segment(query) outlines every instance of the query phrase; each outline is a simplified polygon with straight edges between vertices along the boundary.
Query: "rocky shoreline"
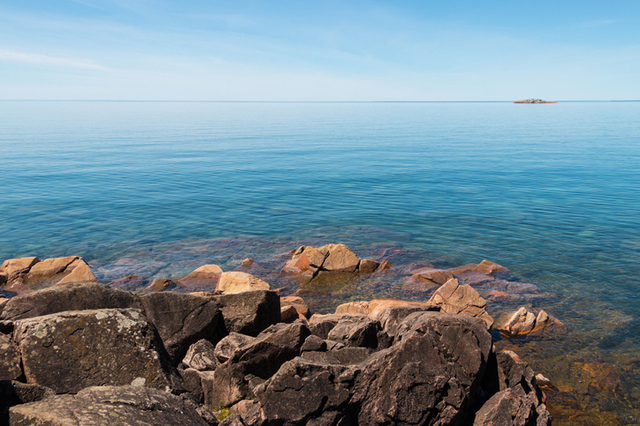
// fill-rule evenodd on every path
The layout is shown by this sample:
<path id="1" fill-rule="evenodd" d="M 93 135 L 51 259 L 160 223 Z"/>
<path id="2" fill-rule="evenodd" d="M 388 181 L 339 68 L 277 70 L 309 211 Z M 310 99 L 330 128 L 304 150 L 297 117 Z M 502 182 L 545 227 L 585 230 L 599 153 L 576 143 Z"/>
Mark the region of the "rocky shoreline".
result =
<path id="1" fill-rule="evenodd" d="M 137 293 L 123 288 L 138 278 L 130 276 L 110 285 L 100 284 L 87 263 L 78 256 L 40 260 L 36 257 L 5 260 L 0 270 L 0 291 L 13 297 L 0 299 L 0 337 L 3 350 L 0 364 L 1 422 L 12 425 L 105 424 L 342 425 L 406 424 L 471 425 L 548 425 L 551 421 L 542 388 L 551 384 L 512 351 L 496 351 L 490 329 L 499 330 L 505 336 L 562 331 L 564 325 L 544 311 L 523 307 L 496 323 L 486 308 L 488 303 L 478 292 L 498 298 L 531 289 L 515 280 L 509 269 L 489 261 L 444 270 L 428 266 L 413 269 L 402 285 L 431 293 L 428 301 L 375 300 L 346 302 L 329 314 L 313 314 L 304 299 L 305 290 L 285 297 L 267 282 L 250 274 L 256 263 L 247 258 L 235 271 L 224 271 L 216 265 L 203 265 L 181 279 L 157 279 Z M 278 275 L 297 282 L 300 289 L 359 275 L 385 274 L 394 267 L 386 260 L 361 259 L 342 243 L 318 247 L 303 246 L 290 252 Z"/>

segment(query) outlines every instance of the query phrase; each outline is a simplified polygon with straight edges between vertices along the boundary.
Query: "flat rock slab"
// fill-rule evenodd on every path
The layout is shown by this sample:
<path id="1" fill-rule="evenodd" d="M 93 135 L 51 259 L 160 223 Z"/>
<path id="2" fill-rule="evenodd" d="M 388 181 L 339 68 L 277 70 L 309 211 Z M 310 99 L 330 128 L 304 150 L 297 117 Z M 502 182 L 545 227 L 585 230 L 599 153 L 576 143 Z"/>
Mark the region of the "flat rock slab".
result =
<path id="1" fill-rule="evenodd" d="M 75 426 L 108 425 L 112 426 L 139 425 L 184 425 L 205 426 L 209 424 L 198 414 L 195 405 L 169 393 L 143 387 L 127 386 L 116 387 L 112 386 L 92 387 L 82 390 L 76 395 L 57 395 L 38 402 L 19 405 L 11 408 L 9 414 L 9 426 L 35 425 L 71 425 Z"/>
<path id="2" fill-rule="evenodd" d="M 16 321 L 13 337 L 20 348 L 25 375 L 28 383 L 35 383 L 52 388 L 58 393 L 75 393 L 88 386 L 138 384 L 163 389 L 181 387 L 180 378 L 170 365 L 170 361 L 153 326 L 140 311 L 131 309 L 104 309 L 100 310 L 71 311 Z"/>
<path id="3" fill-rule="evenodd" d="M 87 283 L 83 284 L 69 284 L 56 286 L 9 299 L 1 313 L 0 318 L 6 320 L 16 320 L 52 314 L 65 311 L 93 309 L 124 308 L 142 309 L 142 304 L 137 296 L 127 291 L 116 289 L 97 283 Z"/>

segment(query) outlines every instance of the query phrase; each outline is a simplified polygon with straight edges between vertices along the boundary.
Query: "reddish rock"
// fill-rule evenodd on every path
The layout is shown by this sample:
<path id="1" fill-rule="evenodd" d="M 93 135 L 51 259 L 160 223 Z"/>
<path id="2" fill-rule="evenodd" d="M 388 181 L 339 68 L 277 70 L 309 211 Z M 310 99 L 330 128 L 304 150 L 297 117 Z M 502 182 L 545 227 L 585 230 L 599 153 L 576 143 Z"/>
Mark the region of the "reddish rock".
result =
<path id="1" fill-rule="evenodd" d="M 357 272 L 361 261 L 345 244 L 329 244 L 318 248 L 307 246 L 303 246 L 296 250 L 292 251 L 292 258 L 285 265 L 281 271 L 282 275 L 290 275 L 299 276 L 308 279 L 314 278 L 319 272 L 328 273 L 352 273 Z"/>
<path id="2" fill-rule="evenodd" d="M 311 312 L 308 306 L 305 301 L 301 297 L 297 296 L 286 296 L 280 298 L 281 302 L 281 306 L 285 306 L 289 305 L 294 307 L 296 309 L 297 313 L 307 318 L 311 317 Z"/>
<path id="3" fill-rule="evenodd" d="M 138 275 L 130 275 L 125 277 L 111 281 L 108 285 L 114 287 L 128 290 L 133 291 L 144 286 L 147 281 L 142 277 Z"/>
<path id="4" fill-rule="evenodd" d="M 428 303 L 439 306 L 442 312 L 462 315 L 478 319 L 484 322 L 488 330 L 494 322 L 490 315 L 485 310 L 487 302 L 471 287 L 467 285 L 459 285 L 458 279 L 450 279 L 432 295 Z"/>
<path id="5" fill-rule="evenodd" d="M 247 273 L 238 271 L 223 272 L 214 292 L 221 294 L 233 294 L 259 290 L 269 290 L 270 288 L 269 284 Z"/>
<path id="6" fill-rule="evenodd" d="M 99 282 L 98 280 L 91 270 L 88 264 L 81 258 L 76 258 L 65 270 L 65 272 L 70 269 L 70 273 L 55 284 L 59 285 L 71 283 L 95 283 Z"/>
<path id="7" fill-rule="evenodd" d="M 36 257 L 26 257 L 22 258 L 18 258 L 5 260 L 0 268 L 0 275 L 6 276 L 6 282 L 9 283 L 19 278 L 27 273 L 33 265 L 34 265 L 41 260 Z"/>
<path id="8" fill-rule="evenodd" d="M 380 265 L 380 262 L 374 261 L 376 260 L 367 259 L 363 259 L 360 263 L 358 269 L 358 273 L 368 274 L 372 273 L 376 271 Z"/>
<path id="9" fill-rule="evenodd" d="M 508 320 L 498 327 L 501 332 L 508 336 L 525 335 L 533 333 L 538 333 L 543 331 L 551 326 L 558 325 L 562 326 L 562 323 L 556 319 L 551 317 L 543 310 L 535 311 L 525 307 L 520 307 Z"/>
<path id="10" fill-rule="evenodd" d="M 385 260 L 383 260 L 379 265 L 375 272 L 376 273 L 383 273 L 394 269 L 392 265 L 389 261 Z"/>
<path id="11" fill-rule="evenodd" d="M 215 289 L 223 272 L 219 266 L 214 264 L 207 264 L 198 268 L 182 279 L 178 280 L 177 284 L 182 287 L 194 290 L 210 290 Z"/>
<path id="12" fill-rule="evenodd" d="M 285 305 L 281 307 L 281 321 L 285 323 L 291 323 L 299 318 L 300 316 L 295 307 L 294 307 L 290 305 Z"/>

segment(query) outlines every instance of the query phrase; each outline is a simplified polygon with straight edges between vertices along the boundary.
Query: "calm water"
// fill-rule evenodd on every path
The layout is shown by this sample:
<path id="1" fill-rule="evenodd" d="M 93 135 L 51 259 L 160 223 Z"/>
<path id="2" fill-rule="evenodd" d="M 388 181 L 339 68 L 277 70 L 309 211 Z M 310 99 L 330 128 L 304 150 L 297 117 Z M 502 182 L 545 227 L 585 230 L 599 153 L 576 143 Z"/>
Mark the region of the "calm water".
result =
<path id="1" fill-rule="evenodd" d="M 508 267 L 523 281 L 536 284 L 545 296 L 528 303 L 550 311 L 567 325 L 569 336 L 561 340 L 522 340 L 499 343 L 518 347 L 537 369 L 554 379 L 559 391 L 551 397 L 561 424 L 580 423 L 571 411 L 596 410 L 588 417 L 598 424 L 638 424 L 640 393 L 640 339 L 636 336 L 640 321 L 640 103 L 563 103 L 552 105 L 517 105 L 506 103 L 220 103 L 42 102 L 0 102 L 0 259 L 29 255 L 48 257 L 77 253 L 89 261 L 105 282 L 135 272 L 147 277 L 183 275 L 206 261 L 232 269 L 246 256 L 277 269 L 281 259 L 277 255 L 302 243 L 345 242 L 358 254 L 375 256 L 389 246 L 402 249 L 395 262 L 430 261 L 443 267 L 489 259 Z M 365 295 L 402 296 L 392 282 L 330 294 L 328 304 Z M 614 382 L 609 386 L 593 384 L 604 374 Z"/>

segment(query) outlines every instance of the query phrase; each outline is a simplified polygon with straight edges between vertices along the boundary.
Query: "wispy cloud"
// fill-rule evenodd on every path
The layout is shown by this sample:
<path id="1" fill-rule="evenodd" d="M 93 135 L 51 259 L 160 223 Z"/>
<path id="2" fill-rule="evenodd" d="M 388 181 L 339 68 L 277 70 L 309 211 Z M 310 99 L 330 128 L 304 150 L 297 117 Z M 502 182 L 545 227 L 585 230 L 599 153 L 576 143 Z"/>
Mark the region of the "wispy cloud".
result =
<path id="1" fill-rule="evenodd" d="M 94 70 L 99 70 L 103 71 L 107 69 L 106 67 L 82 60 L 56 57 L 40 54 L 19 52 L 10 50 L 0 49 L 0 60 L 12 61 L 17 62 L 52 66 L 59 67 Z"/>

